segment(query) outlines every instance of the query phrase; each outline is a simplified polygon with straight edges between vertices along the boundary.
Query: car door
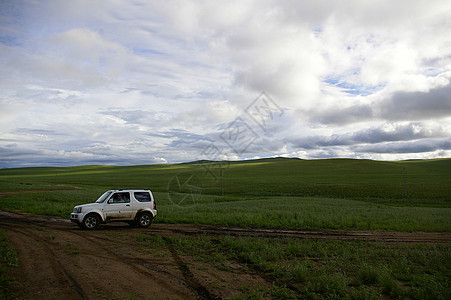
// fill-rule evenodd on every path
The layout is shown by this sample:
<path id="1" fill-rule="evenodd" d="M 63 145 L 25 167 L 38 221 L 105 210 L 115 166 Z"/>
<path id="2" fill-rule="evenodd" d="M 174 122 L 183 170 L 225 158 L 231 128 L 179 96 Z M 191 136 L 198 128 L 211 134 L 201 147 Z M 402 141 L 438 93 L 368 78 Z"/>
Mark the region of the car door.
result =
<path id="1" fill-rule="evenodd" d="M 130 192 L 116 192 L 111 195 L 104 209 L 105 215 L 107 219 L 114 220 L 119 220 L 123 219 L 127 220 L 132 218 L 132 207 L 130 199 Z"/>

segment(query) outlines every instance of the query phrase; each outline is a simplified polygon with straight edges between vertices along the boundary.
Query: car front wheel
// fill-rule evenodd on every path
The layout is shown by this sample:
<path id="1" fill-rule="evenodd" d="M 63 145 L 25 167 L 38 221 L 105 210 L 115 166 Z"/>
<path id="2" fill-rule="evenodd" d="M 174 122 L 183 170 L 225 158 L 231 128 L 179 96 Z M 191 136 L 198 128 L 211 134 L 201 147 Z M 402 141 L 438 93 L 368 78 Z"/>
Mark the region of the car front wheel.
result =
<path id="1" fill-rule="evenodd" d="M 137 220 L 138 222 L 139 227 L 144 228 L 146 228 L 150 226 L 152 222 L 153 217 L 150 213 L 146 212 L 144 212 L 140 214 Z"/>
<path id="2" fill-rule="evenodd" d="M 83 221 L 82 225 L 84 229 L 91 230 L 93 230 L 97 228 L 100 224 L 100 220 L 98 216 L 94 214 L 89 214 L 91 215 L 87 215 Z"/>

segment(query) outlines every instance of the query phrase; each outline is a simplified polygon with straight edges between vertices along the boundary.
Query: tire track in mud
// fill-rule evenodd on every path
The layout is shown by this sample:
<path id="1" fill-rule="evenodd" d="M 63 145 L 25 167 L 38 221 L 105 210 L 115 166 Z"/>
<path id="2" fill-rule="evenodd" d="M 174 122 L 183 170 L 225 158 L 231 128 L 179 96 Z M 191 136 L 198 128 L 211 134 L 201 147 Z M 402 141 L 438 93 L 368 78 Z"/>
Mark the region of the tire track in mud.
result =
<path id="1" fill-rule="evenodd" d="M 222 227 L 203 225 L 179 224 L 154 224 L 152 227 L 155 233 L 175 235 L 196 235 L 201 234 L 215 236 L 237 236 L 235 237 L 245 236 L 263 238 L 279 238 L 284 237 L 302 239 L 335 240 L 342 241 L 351 241 L 378 242 L 389 243 L 393 242 L 404 243 L 451 243 L 451 233 L 442 232 L 389 232 L 367 231 L 316 230 L 283 229 L 257 228 Z"/>
<path id="2" fill-rule="evenodd" d="M 99 257 L 111 260 L 116 263 L 120 262 L 122 264 L 132 269 L 142 275 L 147 280 L 154 282 L 167 291 L 171 291 L 183 298 L 186 297 L 186 293 L 180 293 L 180 290 L 175 287 L 171 282 L 161 276 L 164 275 L 176 281 L 180 279 L 177 275 L 165 270 L 158 265 L 162 263 L 161 260 L 152 261 L 146 258 L 137 256 L 132 253 L 126 255 L 115 252 L 105 245 L 105 240 L 108 240 L 116 245 L 121 244 L 124 246 L 129 246 L 128 242 L 123 242 L 100 235 L 101 236 L 96 235 L 96 231 L 83 231 L 77 227 L 74 230 L 58 229 L 57 230 L 67 233 L 68 232 L 75 235 L 100 249 L 107 254 Z M 177 266 L 174 264 L 168 263 L 164 263 L 161 265 L 172 266 Z"/>
<path id="3" fill-rule="evenodd" d="M 207 288 L 200 284 L 191 271 L 187 264 L 185 264 L 178 254 L 170 239 L 166 237 L 163 237 L 163 241 L 164 240 L 174 260 L 177 264 L 184 277 L 190 288 L 194 290 L 198 295 L 202 299 L 221 299 L 220 297 L 216 296 L 209 292 Z"/>
<path id="4" fill-rule="evenodd" d="M 25 229 L 12 228 L 8 228 L 8 230 L 13 232 L 17 235 L 13 238 L 13 242 L 18 243 L 18 239 L 20 239 L 17 234 L 28 237 L 27 241 L 29 241 L 31 238 L 38 247 L 33 247 L 32 251 L 34 252 L 38 251 L 39 246 L 43 247 L 45 251 L 48 255 L 41 255 L 38 257 L 46 257 L 45 261 L 49 264 L 56 278 L 52 280 L 54 280 L 63 285 L 67 285 L 78 297 L 74 298 L 83 299 L 87 299 L 86 295 L 81 286 L 70 274 L 57 257 L 52 249 L 45 243 L 41 237 L 29 230 Z M 28 251 L 23 247 L 18 247 L 20 251 Z M 69 299 L 73 299 L 70 294 L 65 296 Z M 22 257 L 22 262 L 24 259 L 28 262 L 27 258 Z M 5 224 L 2 221 L 1 225 Z M 62 278 L 66 280 L 59 280 Z M 41 261 L 42 267 L 43 263 Z"/>
<path id="5" fill-rule="evenodd" d="M 221 298 L 209 292 L 207 288 L 199 283 L 199 282 L 195 277 L 186 263 L 181 259 L 171 241 L 167 237 L 163 237 L 166 246 L 171 254 L 172 257 L 179 270 L 180 270 L 188 286 L 198 295 L 199 299 L 221 299 Z M 95 238 L 91 236 L 89 237 L 84 235 L 87 232 L 82 233 L 71 232 L 91 242 L 96 244 L 109 254 L 117 256 L 119 259 L 124 260 L 140 269 L 141 272 L 145 275 L 155 276 L 146 270 L 141 268 L 143 267 L 143 263 L 147 263 L 145 259 L 135 257 L 133 258 L 115 253 L 111 251 L 106 247 L 100 244 Z M 167 275 L 172 275 L 172 274 L 157 268 L 159 272 L 169 274 Z M 162 281 L 161 284 L 166 285 L 166 282 Z M 153 264 L 148 264 L 151 265 L 155 267 Z M 116 240 L 113 241 L 117 242 Z"/>
<path id="6" fill-rule="evenodd" d="M 162 224 L 154 223 L 152 226 L 152 233 L 158 233 L 163 236 L 168 235 L 192 235 L 205 234 L 215 236 L 252 236 L 266 238 L 272 238 L 289 237 L 303 239 L 314 239 L 335 240 L 348 241 L 359 240 L 369 242 L 389 242 L 412 243 L 451 243 L 451 233 L 443 232 L 399 232 L 377 231 L 357 231 L 335 230 L 313 230 L 291 229 L 265 228 L 250 228 L 201 225 L 185 224 Z M 11 222 L 15 222 L 29 224 L 34 223 L 40 226 L 49 226 L 55 228 L 54 224 L 66 224 L 71 222 L 69 220 L 42 216 L 37 216 L 24 213 L 9 212 L 0 210 L 0 217 L 7 218 Z M 115 228 L 108 224 L 106 227 Z"/>
<path id="7" fill-rule="evenodd" d="M 160 268 L 155 268 L 154 263 L 136 256 L 123 255 L 115 252 L 105 245 L 105 241 L 119 244 L 128 245 L 127 241 L 120 241 L 108 237 L 102 234 L 102 230 L 92 231 L 84 231 L 78 228 L 70 229 L 66 227 L 55 227 L 50 224 L 34 221 L 28 223 L 26 219 L 17 220 L 11 218 L 7 221 L 15 221 L 13 223 L 21 226 L 20 228 L 9 228 L 10 231 L 24 235 L 43 245 L 47 241 L 33 231 L 38 227 L 28 228 L 22 226 L 37 226 L 48 228 L 67 234 L 68 233 L 84 240 L 90 245 L 94 245 L 99 258 L 105 259 L 112 259 L 116 262 L 119 261 L 133 267 L 139 273 L 169 290 L 173 287 L 165 280 L 160 279 L 156 277 L 155 272 L 148 271 L 149 268 L 156 269 L 157 273 L 167 275 L 177 279 L 175 275 Z M 169 237 L 162 237 L 169 252 L 176 266 L 181 273 L 188 288 L 192 290 L 197 299 L 222 299 L 208 290 L 208 288 L 201 284 L 189 267 L 178 254 L 177 251 Z M 64 267 L 50 247 L 46 245 L 45 247 L 55 260 L 54 269 L 61 272 L 66 278 L 69 286 L 79 294 L 78 299 L 90 299 L 93 295 L 86 295 L 80 285 L 69 273 Z M 274 282 L 269 278 L 260 269 L 252 268 L 254 275 L 259 276 L 270 285 Z M 11 222 L 5 222 L 0 219 L 0 227 L 2 228 Z M 145 232 L 140 234 L 151 236 L 155 236 L 153 233 Z M 181 298 L 187 299 L 187 294 L 180 294 Z M 128 229 L 128 225 L 118 229 Z M 69 296 L 68 299 L 74 299 Z M 41 234 L 47 234 L 47 232 Z"/>
<path id="8" fill-rule="evenodd" d="M 86 232 L 81 233 L 75 232 L 70 232 L 84 239 L 100 248 L 107 253 L 109 258 L 113 257 L 118 258 L 114 261 L 120 261 L 128 265 L 134 266 L 136 270 L 145 276 L 149 276 L 163 286 L 169 290 L 173 287 L 169 285 L 168 286 L 167 282 L 156 277 L 156 275 L 149 270 L 154 270 L 176 279 L 178 278 L 169 272 L 162 269 L 155 265 L 155 263 L 162 263 L 159 260 L 151 261 L 145 258 L 135 256 L 130 253 L 129 256 L 125 255 L 119 254 L 111 250 L 102 243 L 101 243 L 94 237 L 85 235 Z M 125 242 L 121 242 L 116 240 L 110 239 L 115 243 L 121 243 L 125 245 L 129 245 Z M 167 263 L 166 265 L 175 265 L 173 264 Z M 105 237 L 101 237 L 102 242 Z"/>
<path id="9" fill-rule="evenodd" d="M 142 277 L 168 292 L 171 291 L 177 298 L 186 299 L 192 298 L 207 299 L 221 299 L 218 297 L 214 297 L 206 288 L 199 284 L 190 271 L 188 267 L 178 256 L 174 256 L 175 250 L 172 246 L 165 243 L 169 256 L 172 257 L 173 262 L 162 261 L 163 259 L 150 260 L 131 251 L 126 254 L 117 253 L 118 245 L 125 247 L 130 246 L 128 242 L 108 237 L 103 230 L 89 231 L 85 231 L 76 227 L 72 228 L 68 228 L 68 224 L 54 222 L 44 219 L 25 216 L 20 215 L 16 217 L 9 212 L 6 217 L 0 213 L 0 227 L 15 233 L 19 233 L 33 239 L 38 243 L 45 243 L 40 235 L 32 234 L 25 231 L 34 230 L 32 229 L 27 230 L 25 226 L 29 226 L 50 229 L 57 235 L 58 232 L 66 237 L 66 240 L 74 240 L 69 236 L 75 236 L 78 241 L 82 240 L 86 245 L 90 245 L 96 253 L 96 257 L 100 259 L 107 260 L 124 265 L 128 268 L 132 269 Z M 77 287 L 81 299 L 92 298 L 91 296 L 86 297 L 80 286 L 56 258 L 56 269 L 60 269 L 62 274 L 66 276 L 71 285 Z M 124 229 L 136 231 L 125 225 L 124 228 L 116 227 L 111 228 Z M 55 257 L 55 253 L 46 245 L 46 249 Z M 110 244 L 117 247 L 112 249 L 106 245 Z M 186 288 L 190 289 L 193 294 L 187 293 Z M 11 223 L 20 229 L 10 227 Z M 178 286 L 174 286 L 174 281 L 179 283 Z M 106 229 L 107 234 L 112 231 Z M 164 269 L 169 267 L 169 271 Z M 186 275 L 191 273 L 191 277 Z"/>

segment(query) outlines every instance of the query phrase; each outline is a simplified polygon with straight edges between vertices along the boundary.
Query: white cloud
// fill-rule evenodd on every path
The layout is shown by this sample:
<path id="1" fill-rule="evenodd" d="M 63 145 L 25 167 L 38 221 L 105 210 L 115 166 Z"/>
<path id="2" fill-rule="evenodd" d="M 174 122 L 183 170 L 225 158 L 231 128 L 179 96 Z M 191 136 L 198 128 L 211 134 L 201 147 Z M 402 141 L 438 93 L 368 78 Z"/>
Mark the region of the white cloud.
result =
<path id="1" fill-rule="evenodd" d="M 369 85 L 377 85 L 395 82 L 399 80 L 403 80 L 402 76 L 409 76 L 409 73 L 416 72 L 418 68 L 416 63 L 417 59 L 417 54 L 413 49 L 409 49 L 406 45 L 389 45 L 382 49 L 378 49 L 378 52 L 374 54 L 374 56 L 368 58 L 363 65 L 361 75 L 363 83 Z"/>

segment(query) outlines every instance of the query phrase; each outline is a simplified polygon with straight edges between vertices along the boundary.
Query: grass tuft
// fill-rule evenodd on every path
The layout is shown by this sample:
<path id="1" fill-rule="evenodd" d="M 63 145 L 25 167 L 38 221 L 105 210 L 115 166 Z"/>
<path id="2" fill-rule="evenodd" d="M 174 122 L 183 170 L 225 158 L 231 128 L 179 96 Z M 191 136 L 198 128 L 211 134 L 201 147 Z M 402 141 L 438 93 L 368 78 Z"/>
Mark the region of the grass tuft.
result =
<path id="1" fill-rule="evenodd" d="M 0 299 L 7 299 L 8 292 L 8 288 L 10 284 L 14 279 L 8 275 L 8 269 L 12 267 L 19 267 L 19 261 L 17 256 L 14 250 L 10 247 L 9 247 L 7 238 L 3 232 L 0 232 Z"/>

